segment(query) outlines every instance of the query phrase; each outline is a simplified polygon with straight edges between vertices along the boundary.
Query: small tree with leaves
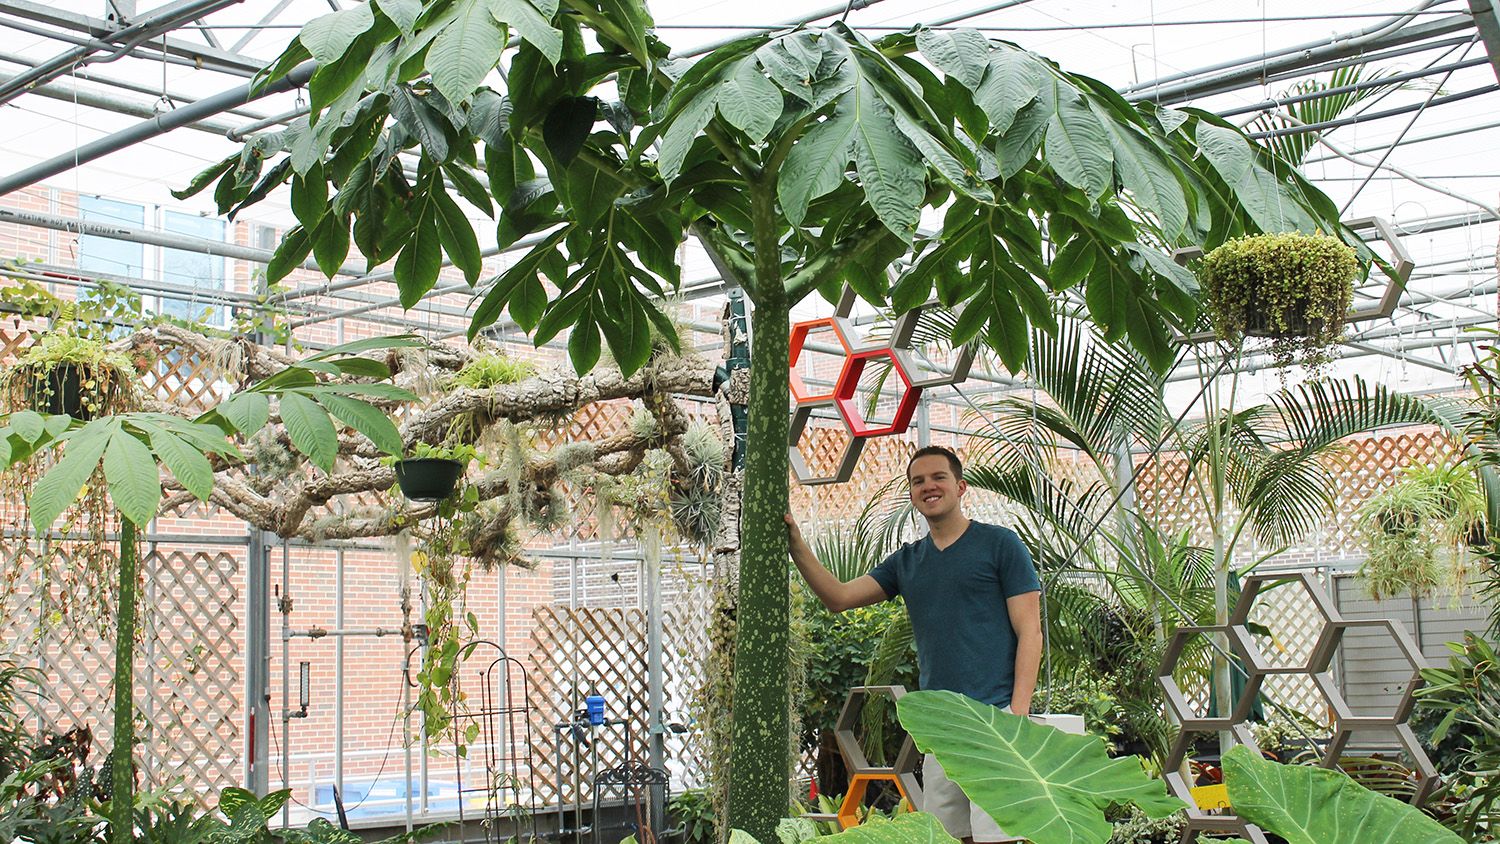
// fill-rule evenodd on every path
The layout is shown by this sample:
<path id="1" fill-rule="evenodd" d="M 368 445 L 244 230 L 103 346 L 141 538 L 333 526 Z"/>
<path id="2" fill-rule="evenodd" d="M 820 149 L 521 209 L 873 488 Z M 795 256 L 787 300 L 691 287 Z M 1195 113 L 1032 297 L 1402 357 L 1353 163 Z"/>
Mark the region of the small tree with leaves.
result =
<path id="1" fill-rule="evenodd" d="M 677 248 L 690 232 L 702 242 L 729 284 L 743 288 L 754 306 L 739 600 L 729 824 L 769 841 L 787 798 L 787 547 L 780 516 L 787 509 L 788 349 L 790 309 L 815 291 L 829 297 L 847 282 L 870 303 L 902 312 L 936 297 L 949 306 L 965 303 L 953 340 L 981 339 L 1014 371 L 1027 358 L 1031 323 L 1052 330 L 1058 304 L 1086 310 L 1112 341 L 1128 340 L 1158 369 L 1175 358 L 1168 327 L 1196 319 L 1196 284 L 1162 249 L 1185 241 L 1209 247 L 1248 230 L 1342 231 L 1330 201 L 1228 124 L 1206 113 L 1132 105 L 1097 80 L 1072 75 L 1022 48 L 968 31 L 915 30 L 872 41 L 844 24 L 746 36 L 691 62 L 671 59 L 641 0 L 376 0 L 312 20 L 259 81 L 266 85 L 311 60 L 310 114 L 281 131 L 264 133 L 195 179 L 184 194 L 213 184 L 221 211 L 233 213 L 288 181 L 297 219 L 269 269 L 274 281 L 311 255 L 330 274 L 355 246 L 375 265 L 392 261 L 403 304 L 413 306 L 435 285 L 445 254 L 481 292 L 471 334 L 507 314 L 541 345 L 568 329 L 568 352 L 580 374 L 596 365 L 604 342 L 627 374 L 648 363 L 652 327 L 672 337 L 662 301 L 678 284 Z M 454 194 L 494 220 L 500 247 L 535 238 L 512 268 L 483 282 L 479 240 Z M 903 256 L 905 268 L 893 284 L 885 271 Z M 943 223 L 936 232 L 921 230 L 924 214 Z"/>
<path id="2" fill-rule="evenodd" d="M 110 809 L 111 840 L 117 844 L 134 842 L 134 651 L 137 621 L 138 535 L 158 514 L 163 497 L 162 466 L 168 471 L 172 485 L 201 501 L 211 500 L 217 464 L 242 459 L 233 435 L 251 436 L 266 425 L 274 398 L 293 447 L 330 472 L 339 446 L 334 422 L 354 428 L 380 447 L 400 449 L 401 439 L 386 413 L 365 400 L 371 396 L 408 401 L 416 396 L 385 383 L 326 383 L 319 376 L 389 377 L 390 371 L 379 362 L 356 356 L 359 352 L 413 345 L 416 338 L 378 338 L 351 343 L 315 354 L 247 387 L 194 420 L 164 412 L 132 412 L 103 416 L 84 423 L 63 415 L 44 416 L 29 410 L 0 417 L 0 468 L 35 462 L 45 467 L 26 499 L 32 528 L 44 539 L 61 516 L 80 499 L 80 491 L 91 485 L 102 485 L 119 518 L 118 579 L 113 683 L 114 687 Z"/>

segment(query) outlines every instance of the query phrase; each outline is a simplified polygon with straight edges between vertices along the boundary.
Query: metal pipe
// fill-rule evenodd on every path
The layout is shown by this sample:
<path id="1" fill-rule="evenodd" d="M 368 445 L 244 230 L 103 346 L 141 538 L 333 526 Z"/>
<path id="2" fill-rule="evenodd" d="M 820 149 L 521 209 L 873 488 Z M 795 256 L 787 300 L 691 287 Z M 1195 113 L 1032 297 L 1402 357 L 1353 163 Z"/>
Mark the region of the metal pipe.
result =
<path id="1" fill-rule="evenodd" d="M 54 81 L 34 88 L 29 93 L 47 98 L 145 119 L 153 119 L 158 113 L 154 103 L 138 100 L 128 100 Z M 191 124 L 187 128 L 223 135 L 235 131 L 236 127 L 230 124 L 206 120 Z M 14 75 L 0 74 L 0 84 L 16 79 Z"/>
<path id="2" fill-rule="evenodd" d="M 114 223 L 104 223 L 0 206 L 0 223 L 10 223 L 45 228 L 82 235 L 88 235 L 177 249 L 208 255 L 239 259 L 262 264 L 268 264 L 275 255 L 274 251 L 189 235 L 151 230 Z M 349 262 L 338 269 L 339 274 L 351 276 L 363 276 L 363 269 Z M 304 269 L 319 270 L 316 262 L 310 259 L 300 264 Z"/>
<path id="3" fill-rule="evenodd" d="M 1262 65 L 1266 59 L 1295 54 L 1304 54 L 1341 42 L 1349 46 L 1360 46 L 1394 28 L 1399 28 L 1412 20 L 1411 12 L 1421 11 L 1437 4 L 1440 0 L 1423 0 L 1417 6 L 1401 14 L 1383 19 L 1363 28 L 1334 36 L 1330 39 L 1323 39 L 1281 49 L 1259 56 L 1242 58 L 1175 73 L 1119 89 L 1122 96 L 1150 89 L 1158 89 L 1165 84 L 1220 71 L 1238 68 L 1248 65 Z"/>
<path id="4" fill-rule="evenodd" d="M 189 104 L 197 101 L 198 97 L 184 94 L 179 91 L 163 90 L 160 85 L 155 88 L 135 82 L 81 70 L 67 74 L 70 80 L 77 80 L 107 86 L 125 91 L 156 97 L 164 96 L 175 104 Z M 32 62 L 26 57 L 15 53 L 0 51 L 0 61 L 23 66 L 30 66 Z M 251 120 L 262 119 L 265 115 L 245 109 L 228 109 L 225 113 Z M 165 56 L 169 62 L 174 60 L 184 66 L 197 67 L 196 63 L 173 56 Z M 153 61 L 160 61 L 162 57 L 153 57 Z"/>
<path id="5" fill-rule="evenodd" d="M 84 34 L 93 39 L 107 39 L 117 35 L 123 29 L 117 22 L 88 16 L 63 9 L 60 4 L 46 4 L 23 0 L 0 0 L 0 13 Z M 187 60 L 197 67 L 252 78 L 264 65 L 257 59 L 167 36 L 153 39 L 146 46 L 154 51 L 163 50 L 170 55 Z"/>
<path id="6" fill-rule="evenodd" d="M 1127 87 L 1125 97 L 1132 102 L 1150 102 L 1167 105 L 1251 84 L 1272 74 L 1295 69 L 1303 69 L 1314 63 L 1363 55 L 1370 48 L 1398 47 L 1423 41 L 1453 32 L 1471 29 L 1474 23 L 1468 15 L 1456 15 L 1407 29 L 1400 29 L 1373 40 L 1364 38 L 1347 41 L 1334 39 L 1274 52 L 1270 56 L 1286 56 L 1272 61 L 1264 61 L 1260 58 L 1243 59 L 1214 66 L 1233 69 L 1218 75 L 1157 88 L 1151 83 Z M 1163 79 L 1183 78 L 1183 73 Z"/>
<path id="7" fill-rule="evenodd" d="M 342 636 L 335 640 L 334 738 L 334 784 L 342 798 L 344 792 L 344 722 L 345 712 L 344 689 L 345 665 L 345 644 Z M 341 629 L 345 623 L 344 598 L 345 582 L 345 550 L 337 549 L 335 559 L 335 625 Z"/>
<path id="8" fill-rule="evenodd" d="M 306 83 L 316 68 L 316 62 L 308 61 L 297 66 L 284 77 L 257 90 L 249 83 L 179 108 L 93 142 L 13 174 L 0 180 L 0 197 L 142 141 L 268 95 L 292 89 Z"/>
<path id="9" fill-rule="evenodd" d="M 5 83 L 0 83 L 0 104 L 6 103 L 31 86 L 44 83 L 66 73 L 71 68 L 87 64 L 114 61 L 126 55 L 137 46 L 175 28 L 180 24 L 242 2 L 242 0 L 190 0 L 184 3 L 172 3 L 109 35 L 46 60 Z M 94 55 L 111 48 L 116 49 L 102 57 Z"/>
<path id="10" fill-rule="evenodd" d="M 1227 118 L 1244 114 L 1297 104 L 1302 102 L 1398 84 L 1436 74 L 1463 69 L 1489 63 L 1489 58 L 1481 57 L 1373 79 L 1292 96 L 1268 100 L 1255 104 L 1217 112 L 1220 117 Z"/>

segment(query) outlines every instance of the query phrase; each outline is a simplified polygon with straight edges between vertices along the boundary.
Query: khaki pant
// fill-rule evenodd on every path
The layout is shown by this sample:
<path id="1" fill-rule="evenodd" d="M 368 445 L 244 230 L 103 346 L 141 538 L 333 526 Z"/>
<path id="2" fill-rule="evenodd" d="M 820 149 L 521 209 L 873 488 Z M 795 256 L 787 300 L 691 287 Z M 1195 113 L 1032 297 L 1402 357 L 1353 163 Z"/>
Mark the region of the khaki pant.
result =
<path id="1" fill-rule="evenodd" d="M 937 817 L 947 833 L 957 839 L 971 838 L 976 842 L 998 842 L 1016 840 L 1000 829 L 996 823 L 984 810 L 973 804 L 957 784 L 948 779 L 940 764 L 931 753 L 924 757 L 923 771 L 924 779 L 922 792 L 923 798 L 921 810 Z"/>

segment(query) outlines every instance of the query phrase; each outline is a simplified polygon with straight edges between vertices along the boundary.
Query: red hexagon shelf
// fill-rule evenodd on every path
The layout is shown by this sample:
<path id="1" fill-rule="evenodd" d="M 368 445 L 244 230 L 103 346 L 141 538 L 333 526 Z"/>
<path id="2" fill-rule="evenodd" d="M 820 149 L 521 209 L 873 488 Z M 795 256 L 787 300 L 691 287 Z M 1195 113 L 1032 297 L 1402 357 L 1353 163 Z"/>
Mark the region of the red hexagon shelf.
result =
<path id="1" fill-rule="evenodd" d="M 790 387 L 795 403 L 799 406 L 825 404 L 833 400 L 837 385 L 824 390 L 815 390 L 807 385 L 796 369 L 802 359 L 810 337 L 817 333 L 826 332 L 832 334 L 842 348 L 845 361 L 843 368 L 847 369 L 848 358 L 856 352 L 855 332 L 842 317 L 832 317 L 799 322 L 793 325 L 790 337 Z"/>
<path id="2" fill-rule="evenodd" d="M 879 348 L 855 352 L 848 356 L 833 393 L 834 402 L 849 430 L 857 437 L 878 437 L 904 432 L 909 427 L 923 388 L 913 386 L 911 376 L 893 349 Z M 867 420 L 856 399 L 860 378 L 869 362 L 885 358 L 902 383 L 903 392 L 889 421 L 877 424 Z"/>

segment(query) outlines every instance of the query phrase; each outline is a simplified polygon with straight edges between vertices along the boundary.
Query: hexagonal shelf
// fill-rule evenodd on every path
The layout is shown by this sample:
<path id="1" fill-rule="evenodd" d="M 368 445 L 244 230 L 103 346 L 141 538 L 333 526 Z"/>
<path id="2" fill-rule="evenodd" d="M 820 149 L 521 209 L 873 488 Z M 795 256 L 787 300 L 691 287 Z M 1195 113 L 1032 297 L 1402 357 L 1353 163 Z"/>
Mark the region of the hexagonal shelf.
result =
<path id="1" fill-rule="evenodd" d="M 894 349 L 910 377 L 909 383 L 914 387 L 927 388 L 957 384 L 966 379 L 974 361 L 977 346 L 973 343 L 960 347 L 946 367 L 939 365 L 939 371 L 933 371 L 922 366 L 914 345 L 914 336 L 921 316 L 932 309 L 942 307 L 938 300 L 933 299 L 896 318 L 889 346 Z M 956 311 L 961 311 L 962 305 Z"/>
<path id="2" fill-rule="evenodd" d="M 808 431 L 813 412 L 821 405 L 810 404 L 797 407 L 792 418 L 789 433 L 788 457 L 791 467 L 799 482 L 804 485 L 818 485 L 844 483 L 851 479 L 857 466 L 867 439 L 843 432 L 847 439 L 837 459 L 831 472 L 815 472 L 800 446 L 804 434 Z"/>
<path id="3" fill-rule="evenodd" d="M 897 701 L 907 692 L 903 685 L 887 686 L 861 686 L 852 688 L 835 724 L 834 735 L 846 768 L 852 774 L 886 775 L 896 778 L 904 794 L 916 808 L 921 806 L 921 787 L 914 776 L 920 757 L 910 736 L 905 738 L 893 764 L 889 766 L 872 766 L 863 751 L 855 731 L 861 720 L 865 703 L 870 696 L 883 695 Z"/>
<path id="4" fill-rule="evenodd" d="M 909 426 L 921 395 L 921 388 L 913 386 L 909 374 L 892 349 L 881 348 L 855 352 L 847 357 L 833 394 L 833 400 L 849 430 L 857 437 L 878 437 L 902 432 Z M 891 369 L 901 383 L 902 394 L 888 420 L 867 419 L 856 397 L 862 376 L 871 362 L 883 358 L 890 362 Z"/>
<path id="5" fill-rule="evenodd" d="M 1340 620 L 1329 622 L 1314 648 L 1310 667 L 1314 681 L 1333 710 L 1336 730 L 1387 729 L 1406 723 L 1414 706 L 1416 690 L 1422 686 L 1421 670 L 1429 667 L 1418 646 L 1403 627 L 1388 619 Z M 1374 715 L 1356 714 L 1334 682 L 1331 669 L 1339 648 L 1349 630 L 1381 631 L 1396 645 L 1396 649 L 1407 662 L 1410 672 L 1393 704 L 1389 714 Z"/>
<path id="6" fill-rule="evenodd" d="M 1231 635 L 1239 640 L 1239 651 L 1252 657 L 1245 664 L 1248 673 L 1263 676 L 1308 674 L 1313 653 L 1309 652 L 1293 658 L 1282 655 L 1273 658 L 1266 655 L 1247 628 L 1256 601 L 1268 588 L 1278 585 L 1284 589 L 1297 589 L 1305 596 L 1323 628 L 1331 621 L 1336 621 L 1342 618 L 1325 591 L 1312 575 L 1304 572 L 1290 575 L 1250 575 L 1242 581 L 1240 597 L 1230 612 Z"/>
<path id="7" fill-rule="evenodd" d="M 835 386 L 811 388 L 797 371 L 798 362 L 802 360 L 810 339 L 826 334 L 831 335 L 842 349 L 842 355 L 845 360 L 840 363 L 839 372 L 847 367 L 847 357 L 862 348 L 856 341 L 855 330 L 842 318 L 837 316 L 795 323 L 792 328 L 790 338 L 789 376 L 793 399 L 797 406 L 828 403 L 833 399 Z M 830 380 L 837 380 L 835 373 L 830 373 Z"/>
<path id="8" fill-rule="evenodd" d="M 903 778 L 895 773 L 883 772 L 864 772 L 851 775 L 847 791 L 836 815 L 842 830 L 848 830 L 860 824 L 859 813 L 869 786 L 872 782 L 888 782 L 893 784 L 902 797 L 914 805 L 911 797 L 903 783 Z"/>

